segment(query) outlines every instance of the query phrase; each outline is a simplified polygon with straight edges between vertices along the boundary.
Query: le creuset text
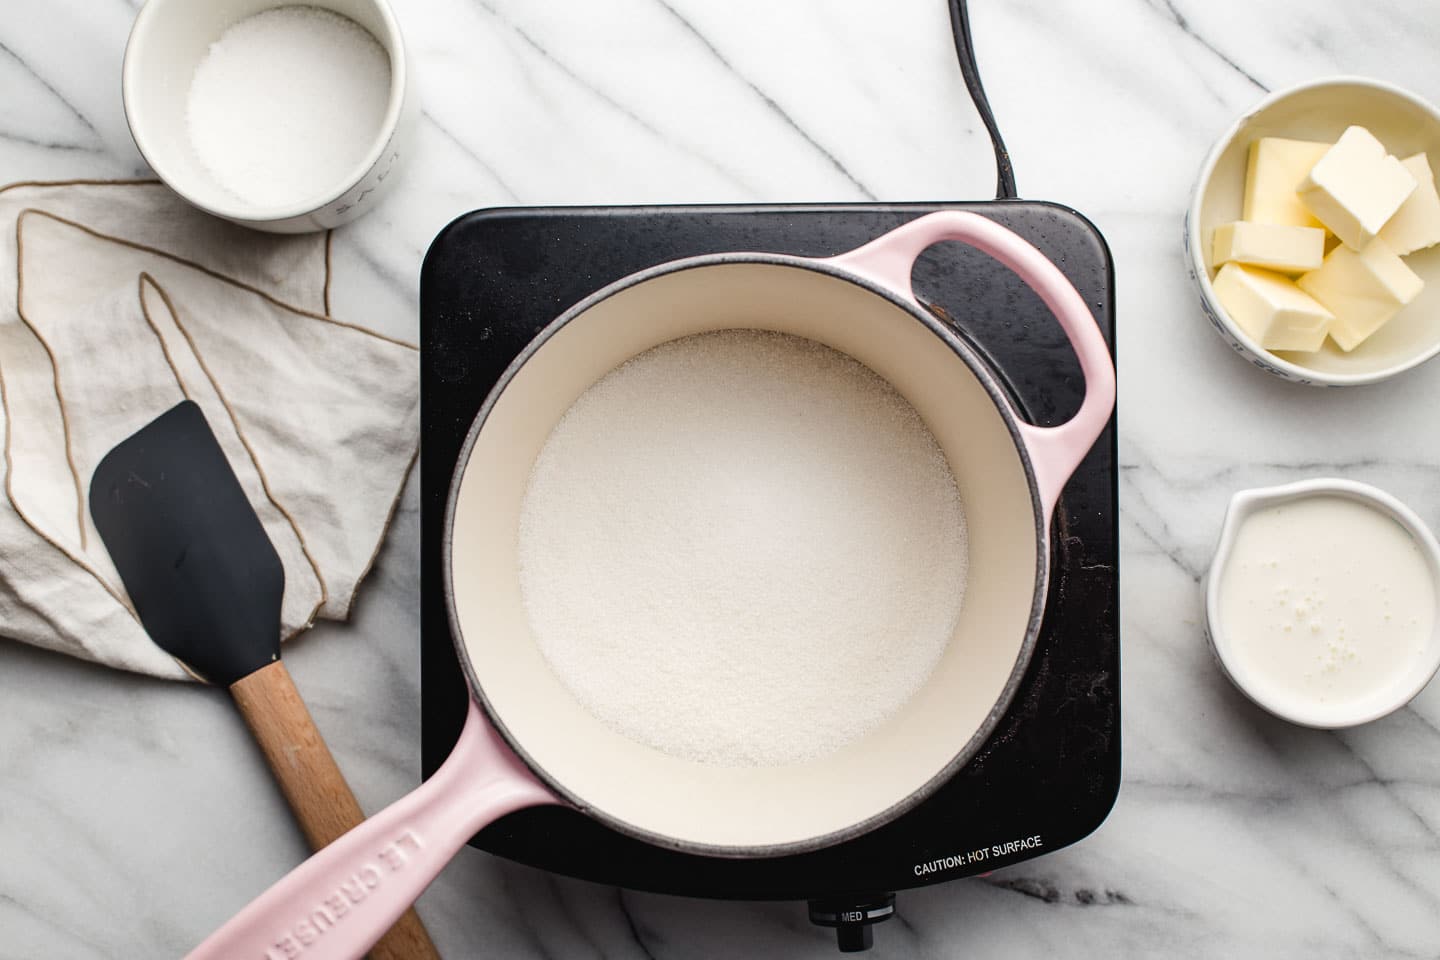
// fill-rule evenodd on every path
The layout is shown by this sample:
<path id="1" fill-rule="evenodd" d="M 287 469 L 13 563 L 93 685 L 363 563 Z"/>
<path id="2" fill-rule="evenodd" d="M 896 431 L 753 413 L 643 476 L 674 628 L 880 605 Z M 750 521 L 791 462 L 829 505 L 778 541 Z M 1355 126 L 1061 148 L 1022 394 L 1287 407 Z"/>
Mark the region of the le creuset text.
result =
<path id="1" fill-rule="evenodd" d="M 341 883 L 319 903 L 310 909 L 306 915 L 273 941 L 273 945 L 264 954 L 265 960 L 290 960 L 297 957 L 333 927 L 348 913 L 351 906 L 359 903 L 383 882 L 386 872 L 397 872 L 407 864 L 411 853 L 418 852 L 423 845 L 420 836 L 408 829 L 376 854 L 377 864 L 366 864 Z"/>
<path id="2" fill-rule="evenodd" d="M 998 858 L 1022 851 L 1039 849 L 1043 844 L 1041 835 L 1037 834 L 1032 836 L 976 849 L 915 865 L 912 870 L 916 876 L 922 876 L 941 871 L 988 861 L 993 857 Z"/>

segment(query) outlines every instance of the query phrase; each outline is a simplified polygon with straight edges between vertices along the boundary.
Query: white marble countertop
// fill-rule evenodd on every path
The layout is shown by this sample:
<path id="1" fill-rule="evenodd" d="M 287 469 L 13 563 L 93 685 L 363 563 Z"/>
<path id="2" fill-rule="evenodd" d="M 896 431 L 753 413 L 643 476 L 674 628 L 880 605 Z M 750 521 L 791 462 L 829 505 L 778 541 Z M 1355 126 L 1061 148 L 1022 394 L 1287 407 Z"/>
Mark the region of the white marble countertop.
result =
<path id="1" fill-rule="evenodd" d="M 1238 360 L 1208 328 L 1187 284 L 1179 242 L 1182 207 L 1201 156 L 1220 129 L 1267 90 L 1333 72 L 1378 76 L 1440 101 L 1440 15 L 1429 0 L 1100 0 L 977 0 L 973 18 L 982 69 L 1026 197 L 1064 202 L 1089 215 L 1106 234 L 1117 261 L 1119 309 L 1124 785 L 1109 821 L 1081 844 L 994 875 L 900 894 L 900 920 L 877 928 L 876 959 L 1053 956 L 1436 957 L 1440 952 L 1440 683 L 1395 716 L 1346 733 L 1293 729 L 1252 709 L 1216 672 L 1202 642 L 1198 581 L 1232 490 L 1329 473 L 1381 484 L 1440 526 L 1440 366 L 1368 389 L 1320 392 L 1279 383 Z M 941 0 L 731 0 L 395 0 L 417 68 L 425 114 L 411 166 L 380 210 L 336 234 L 336 311 L 414 338 L 419 260 L 435 232 L 461 211 L 504 204 L 987 198 L 994 182 L 988 146 L 958 77 Z M 301 858 L 304 845 L 236 713 L 215 690 L 133 677 L 0 641 L 0 958 L 175 957 Z M 618 891 L 561 879 L 466 849 L 420 901 L 420 911 L 447 957 L 603 958 L 834 957 L 832 934 L 809 926 L 802 904 L 705 902 Z M 122 48 L 138 0 L 7 0 L 0 16 L 0 181 L 143 175 L 127 131 L 118 93 Z M 365 808 L 376 810 L 418 782 L 418 512 L 413 480 L 351 624 L 322 626 L 290 648 L 286 659 Z"/>

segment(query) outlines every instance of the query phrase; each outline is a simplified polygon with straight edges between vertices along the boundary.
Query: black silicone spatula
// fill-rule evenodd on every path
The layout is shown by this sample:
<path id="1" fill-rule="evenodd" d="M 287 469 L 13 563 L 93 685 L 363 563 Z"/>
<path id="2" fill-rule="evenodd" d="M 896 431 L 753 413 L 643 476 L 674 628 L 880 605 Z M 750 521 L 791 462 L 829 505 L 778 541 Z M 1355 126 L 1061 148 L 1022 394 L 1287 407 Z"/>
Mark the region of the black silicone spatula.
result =
<path id="1" fill-rule="evenodd" d="M 148 635 L 160 646 L 205 679 L 228 688 L 264 754 L 311 847 L 319 850 L 365 818 L 280 659 L 280 617 L 285 578 L 282 563 L 199 407 L 188 400 L 166 412 L 112 449 L 94 470 L 90 494 L 90 512 Z M 371 957 L 397 960 L 438 956 L 417 916 L 410 910 L 372 950 Z"/>
<path id="2" fill-rule="evenodd" d="M 209 681 L 229 686 L 280 660 L 280 616 L 285 577 L 281 561 L 198 406 L 187 400 L 168 411 L 114 448 L 95 469 L 90 494 L 91 515 L 147 631 L 157 644 Z"/>

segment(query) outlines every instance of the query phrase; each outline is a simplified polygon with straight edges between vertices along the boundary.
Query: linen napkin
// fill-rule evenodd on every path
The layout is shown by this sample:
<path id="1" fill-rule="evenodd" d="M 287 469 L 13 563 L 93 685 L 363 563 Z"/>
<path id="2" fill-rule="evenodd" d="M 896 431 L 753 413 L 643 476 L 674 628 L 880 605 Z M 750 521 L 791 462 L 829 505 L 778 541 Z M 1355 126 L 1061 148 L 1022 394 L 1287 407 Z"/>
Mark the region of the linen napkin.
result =
<path id="1" fill-rule="evenodd" d="M 88 513 L 89 481 L 95 465 L 114 445 L 184 398 L 200 405 L 278 553 L 286 574 L 281 636 L 290 638 L 320 617 L 343 620 L 379 546 L 418 446 L 418 358 L 416 348 L 328 315 L 328 235 L 285 237 L 258 234 L 198 213 L 161 185 L 152 182 L 18 184 L 0 190 L 0 421 L 4 429 L 4 496 L 0 503 L 0 635 L 129 670 L 178 679 L 188 674 L 144 632 Z"/>

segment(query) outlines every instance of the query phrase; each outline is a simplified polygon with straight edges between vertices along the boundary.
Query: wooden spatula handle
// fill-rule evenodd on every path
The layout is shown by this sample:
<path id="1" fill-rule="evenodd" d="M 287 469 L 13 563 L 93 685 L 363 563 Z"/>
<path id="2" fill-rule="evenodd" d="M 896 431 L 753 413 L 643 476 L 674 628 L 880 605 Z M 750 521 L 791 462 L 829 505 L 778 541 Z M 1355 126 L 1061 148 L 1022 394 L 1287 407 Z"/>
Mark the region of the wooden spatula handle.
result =
<path id="1" fill-rule="evenodd" d="M 230 689 L 238 708 L 258 743 L 312 850 L 319 850 L 366 819 L 281 660 L 277 660 L 234 683 Z M 371 960 L 439 960 L 439 955 L 414 909 L 408 910 L 370 951 Z"/>

